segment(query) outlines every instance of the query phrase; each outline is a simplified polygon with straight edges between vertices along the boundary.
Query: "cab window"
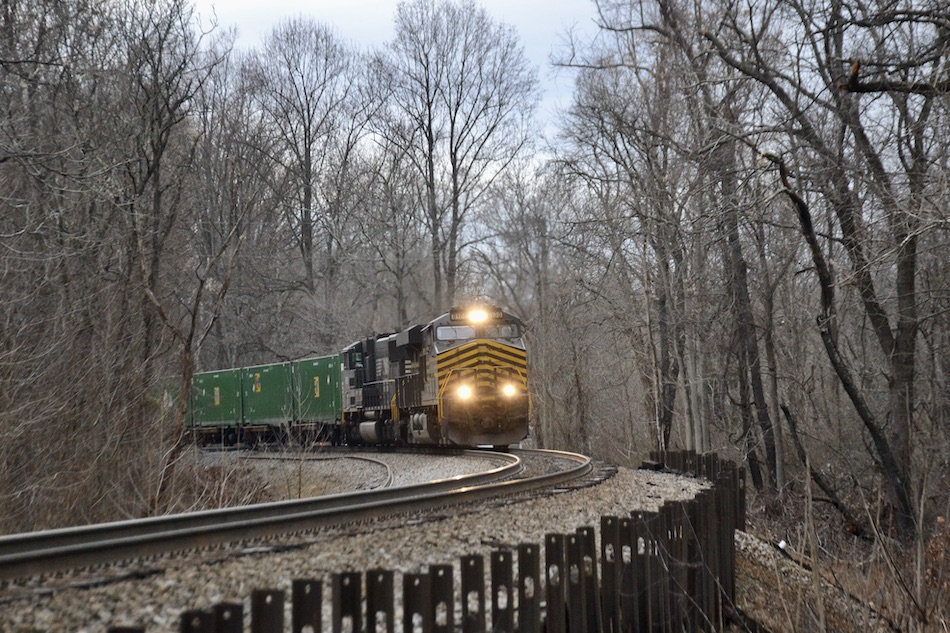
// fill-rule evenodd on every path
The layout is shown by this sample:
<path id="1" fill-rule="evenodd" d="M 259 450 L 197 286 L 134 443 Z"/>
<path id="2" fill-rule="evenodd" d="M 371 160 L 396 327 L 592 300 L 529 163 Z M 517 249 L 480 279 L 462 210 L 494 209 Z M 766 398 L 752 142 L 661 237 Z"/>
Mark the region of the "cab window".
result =
<path id="1" fill-rule="evenodd" d="M 475 338 L 475 329 L 470 326 L 441 326 L 437 328 L 436 336 L 438 340 L 443 341 L 468 340 Z"/>
<path id="2" fill-rule="evenodd" d="M 518 324 L 508 323 L 506 324 L 492 325 L 485 328 L 485 336 L 489 338 L 517 338 L 520 336 Z"/>

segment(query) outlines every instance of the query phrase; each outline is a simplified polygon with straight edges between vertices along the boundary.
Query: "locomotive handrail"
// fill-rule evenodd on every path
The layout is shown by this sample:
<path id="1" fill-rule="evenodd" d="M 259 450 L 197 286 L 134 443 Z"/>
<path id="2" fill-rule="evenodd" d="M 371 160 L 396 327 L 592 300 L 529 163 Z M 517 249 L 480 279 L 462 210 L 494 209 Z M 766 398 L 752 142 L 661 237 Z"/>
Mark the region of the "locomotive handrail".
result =
<path id="1" fill-rule="evenodd" d="M 9 579 L 178 551 L 310 530 L 343 521 L 363 520 L 403 512 L 416 511 L 515 493 L 546 485 L 554 485 L 588 474 L 592 468 L 588 457 L 568 453 L 559 453 L 578 464 L 574 468 L 527 479 L 510 479 L 501 482 L 485 483 L 489 478 L 514 474 L 522 465 L 519 457 L 506 453 L 510 463 L 487 472 L 453 477 L 428 483 L 345 494 L 224 509 L 14 535 L 0 537 L 0 579 Z M 484 451 L 460 451 L 484 456 Z"/>

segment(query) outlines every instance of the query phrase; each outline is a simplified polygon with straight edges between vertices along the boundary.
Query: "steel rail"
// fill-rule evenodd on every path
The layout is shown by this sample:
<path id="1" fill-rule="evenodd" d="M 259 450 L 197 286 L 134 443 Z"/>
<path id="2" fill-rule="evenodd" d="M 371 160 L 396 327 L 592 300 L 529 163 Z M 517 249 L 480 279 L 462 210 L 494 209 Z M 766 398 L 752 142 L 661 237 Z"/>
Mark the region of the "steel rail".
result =
<path id="1" fill-rule="evenodd" d="M 521 469 L 521 460 L 510 453 L 511 463 L 483 473 L 457 476 L 429 483 L 224 509 L 14 535 L 0 537 L 0 580 L 5 580 L 153 556 L 181 551 L 312 530 L 336 524 L 487 499 L 565 482 L 585 475 L 592 470 L 589 458 L 580 455 L 549 451 L 548 453 L 573 461 L 577 465 L 567 470 L 535 477 L 497 481 L 500 477 L 510 477 Z"/>
<path id="2" fill-rule="evenodd" d="M 384 504 L 402 495 L 418 494 L 427 489 L 449 491 L 469 486 L 475 486 L 517 474 L 523 468 L 520 459 L 506 454 L 507 464 L 483 472 L 463 475 L 399 488 L 391 487 L 308 498 L 145 518 L 11 535 L 0 537 L 0 580 L 166 553 L 177 548 L 186 549 L 282 533 L 267 533 L 259 527 L 272 523 L 279 525 L 283 516 L 290 522 L 293 517 L 322 516 L 345 513 L 347 508 L 364 504 Z M 217 540 L 213 537 L 218 532 L 236 535 L 232 538 Z M 479 453 L 472 451 L 458 451 L 462 455 Z M 189 538 L 193 539 L 194 545 L 187 544 Z"/>

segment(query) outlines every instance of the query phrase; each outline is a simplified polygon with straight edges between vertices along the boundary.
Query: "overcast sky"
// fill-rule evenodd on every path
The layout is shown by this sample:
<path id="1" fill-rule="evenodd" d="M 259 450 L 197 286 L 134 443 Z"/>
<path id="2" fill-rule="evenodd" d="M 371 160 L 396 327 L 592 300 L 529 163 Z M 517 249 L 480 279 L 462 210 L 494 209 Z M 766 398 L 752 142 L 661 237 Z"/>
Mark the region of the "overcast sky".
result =
<path id="1" fill-rule="evenodd" d="M 342 37 L 365 49 L 382 45 L 392 37 L 392 21 L 399 0 L 196 0 L 197 10 L 205 21 L 214 8 L 220 28 L 237 27 L 239 34 L 238 46 L 255 46 L 280 20 L 300 15 L 308 16 L 330 25 Z M 565 71 L 553 72 L 549 61 L 552 55 L 557 55 L 570 29 L 589 36 L 593 32 L 594 6 L 592 0 L 476 0 L 494 19 L 515 26 L 530 62 L 539 69 L 539 77 L 545 93 L 539 114 L 549 128 L 557 109 L 569 105 L 572 83 L 571 75 Z"/>

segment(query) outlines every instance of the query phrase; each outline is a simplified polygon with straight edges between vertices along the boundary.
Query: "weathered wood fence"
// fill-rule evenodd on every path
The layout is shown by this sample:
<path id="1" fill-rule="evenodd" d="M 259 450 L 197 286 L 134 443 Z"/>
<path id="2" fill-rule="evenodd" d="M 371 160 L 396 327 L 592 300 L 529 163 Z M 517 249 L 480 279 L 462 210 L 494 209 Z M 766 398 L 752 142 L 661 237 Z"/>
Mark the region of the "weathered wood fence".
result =
<path id="1" fill-rule="evenodd" d="M 635 511 L 629 516 L 601 518 L 599 548 L 594 527 L 579 528 L 575 534 L 548 534 L 543 545 L 521 543 L 516 550 L 493 550 L 487 563 L 481 555 L 464 556 L 459 563 L 461 593 L 456 594 L 455 570 L 452 565 L 431 565 L 426 573 L 396 573 L 386 570 L 332 574 L 329 605 L 324 605 L 322 580 L 294 580 L 290 596 L 292 633 L 322 633 L 324 606 L 329 607 L 331 633 L 396 633 L 398 620 L 404 633 L 602 633 L 706 631 L 721 630 L 725 614 L 735 597 L 734 529 L 745 529 L 744 473 L 731 462 L 719 460 L 715 454 L 653 453 L 644 468 L 667 469 L 706 478 L 714 485 L 690 501 L 665 504 L 658 513 Z M 244 633 L 244 604 L 223 602 L 208 610 L 183 612 L 180 629 L 184 633 Z M 254 590 L 250 602 L 250 629 L 252 633 L 284 633 L 286 592 L 279 590 Z M 136 633 L 145 629 L 115 627 L 113 633 Z M 401 609 L 397 612 L 397 577 L 401 577 Z"/>

